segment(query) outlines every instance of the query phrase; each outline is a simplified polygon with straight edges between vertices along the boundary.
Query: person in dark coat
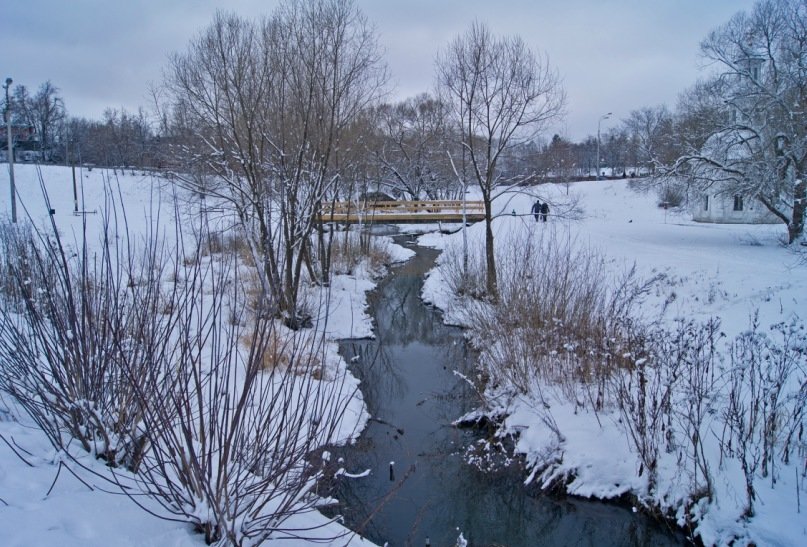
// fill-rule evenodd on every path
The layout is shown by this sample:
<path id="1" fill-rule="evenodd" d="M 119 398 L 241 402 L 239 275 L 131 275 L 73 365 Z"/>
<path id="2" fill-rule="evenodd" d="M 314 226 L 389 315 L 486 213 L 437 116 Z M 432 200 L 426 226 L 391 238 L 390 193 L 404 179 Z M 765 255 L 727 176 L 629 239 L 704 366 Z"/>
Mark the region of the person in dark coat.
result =
<path id="1" fill-rule="evenodd" d="M 547 217 L 549 213 L 549 207 L 548 203 L 544 202 L 540 207 L 540 213 L 541 219 L 545 222 L 547 221 Z"/>
<path id="2" fill-rule="evenodd" d="M 536 200 L 531 209 L 531 212 L 534 216 L 536 222 L 540 221 L 541 208 L 542 206 L 540 200 Z"/>

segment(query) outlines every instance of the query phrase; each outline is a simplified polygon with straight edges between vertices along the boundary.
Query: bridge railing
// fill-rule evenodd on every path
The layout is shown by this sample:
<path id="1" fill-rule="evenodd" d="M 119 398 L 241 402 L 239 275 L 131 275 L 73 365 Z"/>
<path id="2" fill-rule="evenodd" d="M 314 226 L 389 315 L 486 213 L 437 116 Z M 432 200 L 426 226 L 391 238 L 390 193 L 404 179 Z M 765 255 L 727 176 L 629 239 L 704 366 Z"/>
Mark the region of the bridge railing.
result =
<path id="1" fill-rule="evenodd" d="M 344 213 L 357 211 L 366 212 L 374 211 L 383 212 L 403 212 L 420 213 L 425 212 L 462 211 L 463 205 L 463 200 L 411 200 L 405 201 L 382 201 L 362 203 L 348 202 L 323 203 L 322 210 L 324 215 L 332 211 L 336 213 Z M 484 212 L 484 203 L 480 201 L 465 201 L 465 211 Z"/>
<path id="2" fill-rule="evenodd" d="M 347 202 L 323 203 L 321 217 L 324 222 L 334 221 L 339 222 L 395 222 L 404 223 L 408 221 L 422 222 L 431 221 L 461 222 L 463 214 L 463 203 L 466 217 L 470 221 L 477 221 L 484 217 L 484 202 L 480 201 L 445 200 L 410 200 L 406 201 L 379 201 L 363 203 Z"/>

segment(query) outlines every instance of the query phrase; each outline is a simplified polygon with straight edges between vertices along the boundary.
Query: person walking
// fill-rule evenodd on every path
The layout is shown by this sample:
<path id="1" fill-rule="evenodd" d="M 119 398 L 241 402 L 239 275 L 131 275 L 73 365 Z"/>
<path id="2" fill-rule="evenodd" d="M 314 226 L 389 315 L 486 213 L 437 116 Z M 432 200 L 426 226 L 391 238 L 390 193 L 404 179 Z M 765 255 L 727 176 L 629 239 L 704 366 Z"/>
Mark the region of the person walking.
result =
<path id="1" fill-rule="evenodd" d="M 549 213 L 549 207 L 548 203 L 544 202 L 540 207 L 540 213 L 541 219 L 545 222 L 547 221 L 547 217 Z"/>
<path id="2" fill-rule="evenodd" d="M 531 212 L 534 216 L 536 222 L 540 221 L 541 212 L 542 206 L 540 200 L 536 200 L 531 209 Z"/>

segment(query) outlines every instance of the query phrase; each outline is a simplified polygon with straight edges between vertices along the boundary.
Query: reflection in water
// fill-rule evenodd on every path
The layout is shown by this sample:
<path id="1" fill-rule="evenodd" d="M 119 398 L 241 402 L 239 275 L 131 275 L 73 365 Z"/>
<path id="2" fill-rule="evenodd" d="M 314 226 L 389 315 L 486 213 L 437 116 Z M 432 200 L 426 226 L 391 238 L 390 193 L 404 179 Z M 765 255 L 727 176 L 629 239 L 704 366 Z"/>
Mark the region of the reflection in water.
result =
<path id="1" fill-rule="evenodd" d="M 341 343 L 341 352 L 348 361 L 357 358 L 353 366 L 373 419 L 355 445 L 336 450 L 351 473 L 371 469 L 371 475 L 360 479 L 340 479 L 333 494 L 341 503 L 335 510 L 344 516 L 346 524 L 379 544 L 424 546 L 428 537 L 434 546 L 453 545 L 461 531 L 471 545 L 529 546 L 550 545 L 684 545 L 684 537 L 670 533 L 648 519 L 633 515 L 629 510 L 607 504 L 571 499 L 556 500 L 544 495 L 530 495 L 521 483 L 525 474 L 518 466 L 486 474 L 464 463 L 461 450 L 475 441 L 475 433 L 454 429 L 450 422 L 475 406 L 473 391 L 453 371 L 471 372 L 473 363 L 460 329 L 444 325 L 436 312 L 419 301 L 423 275 L 433 264 L 437 251 L 417 247 L 417 256 L 399 268 L 375 292 L 371 304 L 376 323 L 377 340 L 352 340 Z"/>

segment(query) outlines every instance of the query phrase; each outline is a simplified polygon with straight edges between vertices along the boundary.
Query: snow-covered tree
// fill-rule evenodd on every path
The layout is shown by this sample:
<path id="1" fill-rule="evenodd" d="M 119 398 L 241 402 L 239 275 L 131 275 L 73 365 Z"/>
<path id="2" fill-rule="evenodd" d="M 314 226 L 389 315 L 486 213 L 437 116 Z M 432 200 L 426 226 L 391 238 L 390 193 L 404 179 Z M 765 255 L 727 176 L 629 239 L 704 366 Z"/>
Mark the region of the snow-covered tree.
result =
<path id="1" fill-rule="evenodd" d="M 24 85 L 20 85 L 15 88 L 14 96 L 12 100 L 15 123 L 28 125 L 34 128 L 39 141 L 40 149 L 43 153 L 47 151 L 54 145 L 56 131 L 60 122 L 64 119 L 66 113 L 63 100 L 59 94 L 59 89 L 48 80 L 41 85 L 33 96 Z"/>
<path id="2" fill-rule="evenodd" d="M 683 174 L 699 189 L 728 195 L 739 194 L 755 198 L 787 225 L 790 244 L 803 238 L 805 209 L 807 205 L 807 77 L 807 3 L 803 0 L 762 0 L 749 12 L 739 12 L 729 22 L 710 33 L 701 45 L 703 55 L 717 70 L 711 81 L 701 85 L 701 99 L 684 102 L 684 115 L 691 108 L 708 106 L 712 117 L 708 127 L 703 127 L 703 145 L 689 148 L 666 173 Z M 702 92 L 708 89 L 713 95 L 704 102 Z"/>
<path id="3" fill-rule="evenodd" d="M 631 111 L 628 117 L 623 121 L 623 125 L 631 137 L 637 148 L 637 159 L 642 167 L 647 167 L 653 170 L 659 161 L 663 162 L 670 155 L 673 138 L 673 115 L 665 105 L 659 105 L 654 107 L 644 107 Z"/>
<path id="4" fill-rule="evenodd" d="M 412 199 L 428 198 L 437 199 L 446 195 L 455 178 L 451 172 L 446 152 L 452 144 L 445 105 L 430 95 L 423 93 L 398 103 L 380 105 L 376 110 L 376 122 L 380 135 L 375 152 L 378 159 L 385 171 L 388 186 Z"/>

